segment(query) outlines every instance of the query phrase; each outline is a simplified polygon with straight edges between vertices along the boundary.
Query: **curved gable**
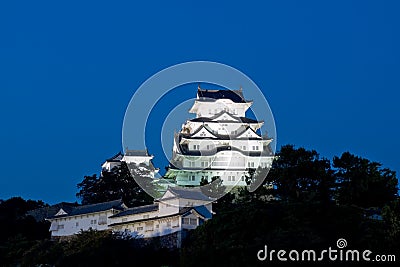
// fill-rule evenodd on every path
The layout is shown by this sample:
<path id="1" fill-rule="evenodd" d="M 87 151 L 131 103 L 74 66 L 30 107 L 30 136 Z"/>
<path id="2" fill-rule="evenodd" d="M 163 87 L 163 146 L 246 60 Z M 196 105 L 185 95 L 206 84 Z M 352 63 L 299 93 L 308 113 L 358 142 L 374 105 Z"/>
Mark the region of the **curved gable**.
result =
<path id="1" fill-rule="evenodd" d="M 222 121 L 229 121 L 242 122 L 238 118 L 232 115 L 225 111 L 211 118 L 213 122 L 214 121 L 217 121 L 215 122 Z"/>
<path id="2" fill-rule="evenodd" d="M 217 138 L 217 136 L 211 132 L 211 130 L 207 127 L 203 125 L 194 133 L 193 133 L 191 137 L 193 137 L 198 138 L 196 137 L 203 138 Z"/>
<path id="3" fill-rule="evenodd" d="M 236 136 L 236 138 L 255 138 L 262 139 L 252 128 L 248 127 L 246 130 Z"/>

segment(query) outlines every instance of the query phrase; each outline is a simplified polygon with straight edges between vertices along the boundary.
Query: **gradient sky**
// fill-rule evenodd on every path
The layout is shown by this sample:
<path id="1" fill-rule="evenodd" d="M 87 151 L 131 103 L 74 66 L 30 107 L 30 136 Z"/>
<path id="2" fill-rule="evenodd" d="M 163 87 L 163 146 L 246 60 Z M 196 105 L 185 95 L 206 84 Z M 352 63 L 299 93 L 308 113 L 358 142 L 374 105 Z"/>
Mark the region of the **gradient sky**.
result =
<path id="1" fill-rule="evenodd" d="M 0 6 L 0 106 L 2 124 L 0 138 L 2 170 L 0 176 L 0 198 L 5 199 L 14 196 L 43 200 L 50 203 L 62 201 L 75 201 L 76 185 L 84 176 L 99 173 L 101 162 L 122 149 L 121 132 L 125 110 L 136 89 L 150 76 L 166 67 L 183 62 L 197 60 L 217 61 L 235 67 L 248 75 L 263 90 L 275 116 L 278 136 L 278 147 L 288 143 L 315 149 L 323 156 L 330 158 L 346 151 L 371 159 L 399 172 L 400 124 L 399 100 L 400 96 L 400 1 L 319 1 L 256 1 L 252 3 L 225 1 L 190 1 L 141 1 L 139 5 L 131 1 L 105 2 L 99 1 L 1 1 Z M 155 141 L 149 148 L 154 155 L 157 167 L 163 168 L 166 164 L 158 154 Z M 171 108 L 164 99 L 159 110 Z M 196 84 L 191 93 L 195 96 Z"/>

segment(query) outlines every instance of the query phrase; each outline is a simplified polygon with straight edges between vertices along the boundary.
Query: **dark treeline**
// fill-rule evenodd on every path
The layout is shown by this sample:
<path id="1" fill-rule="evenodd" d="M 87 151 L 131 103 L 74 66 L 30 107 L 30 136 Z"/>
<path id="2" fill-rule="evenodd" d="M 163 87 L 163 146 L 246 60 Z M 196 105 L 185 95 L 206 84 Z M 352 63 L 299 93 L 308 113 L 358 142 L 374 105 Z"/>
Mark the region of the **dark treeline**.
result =
<path id="1" fill-rule="evenodd" d="M 267 176 L 265 169 L 250 170 L 247 179 L 249 186 L 240 188 L 218 200 L 213 206 L 216 213 L 212 219 L 189 234 L 181 250 L 166 250 L 159 247 L 156 241 L 146 246 L 139 246 L 136 240 L 125 239 L 106 232 L 83 232 L 70 241 L 54 242 L 49 240 L 48 226 L 47 222 L 37 222 L 31 217 L 25 215 L 27 210 L 45 206 L 44 202 L 26 201 L 20 198 L 15 198 L 0 202 L 0 262 L 4 265 L 17 265 L 28 266 L 44 264 L 59 266 L 205 266 L 252 266 L 279 265 L 280 262 L 258 262 L 256 253 L 265 246 L 273 250 L 312 249 L 318 250 L 336 246 L 336 242 L 340 237 L 347 240 L 349 249 L 370 250 L 375 254 L 396 254 L 396 261 L 400 260 L 398 253 L 400 246 L 400 204 L 398 194 L 398 182 L 395 172 L 383 167 L 378 163 L 351 154 L 347 152 L 330 160 L 322 157 L 315 151 L 288 145 L 282 147 Z M 104 174 L 100 177 L 86 176 L 78 186 L 79 191 L 77 195 L 86 203 L 93 203 L 114 198 L 122 198 L 133 206 L 150 201 L 127 174 L 127 169 L 124 164 L 119 170 Z M 353 266 L 354 263 L 324 261 L 321 265 L 332 264 Z M 249 191 L 261 184 L 253 193 Z M 297 265 L 293 261 L 286 265 Z"/>
<path id="2" fill-rule="evenodd" d="M 181 256 L 182 266 L 236 266 L 295 265 L 294 262 L 283 263 L 276 260 L 272 263 L 257 261 L 257 252 L 266 246 L 277 251 L 281 249 L 289 250 L 296 249 L 300 250 L 314 249 L 318 251 L 331 247 L 336 248 L 336 241 L 340 238 L 347 239 L 348 249 L 370 250 L 375 254 L 395 255 L 399 261 L 400 237 L 400 209 L 398 193 L 398 182 L 395 172 L 383 167 L 379 163 L 344 152 L 340 157 L 334 157 L 332 161 L 320 157 L 316 151 L 287 145 L 282 147 L 265 181 L 265 170 L 261 169 L 250 171 L 249 180 L 250 185 L 261 180 L 263 185 L 251 194 L 247 188 L 239 188 L 237 195 L 227 194 L 214 205 L 217 213 L 210 221 L 194 230 L 184 244 Z M 321 265 L 332 264 L 353 266 L 354 262 L 334 262 L 324 261 Z"/>

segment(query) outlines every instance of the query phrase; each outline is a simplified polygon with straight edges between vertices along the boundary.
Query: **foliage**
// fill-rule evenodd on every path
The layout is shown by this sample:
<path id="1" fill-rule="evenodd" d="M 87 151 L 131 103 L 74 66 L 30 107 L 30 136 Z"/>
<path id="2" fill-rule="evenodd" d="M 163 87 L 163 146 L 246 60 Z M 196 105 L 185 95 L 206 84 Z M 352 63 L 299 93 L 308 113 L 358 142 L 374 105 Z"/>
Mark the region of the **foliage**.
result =
<path id="1" fill-rule="evenodd" d="M 144 170 L 144 166 L 129 165 L 122 161 L 120 166 L 114 168 L 110 171 L 103 171 L 101 176 L 99 178 L 95 175 L 89 176 L 85 176 L 83 181 L 77 185 L 79 192 L 75 195 L 82 200 L 82 204 L 91 204 L 121 199 L 129 206 L 137 206 L 152 203 L 153 199 L 148 195 L 138 183 L 137 181 L 141 181 L 142 186 L 148 185 L 152 183 L 152 179 L 148 177 L 148 170 Z"/>
<path id="2" fill-rule="evenodd" d="M 382 211 L 383 220 L 384 220 L 386 226 L 385 229 L 385 236 L 387 237 L 389 242 L 395 241 L 392 243 L 392 247 L 395 247 L 400 248 L 400 200 L 398 197 L 396 200 L 386 205 L 385 206 Z"/>
<path id="3" fill-rule="evenodd" d="M 397 196 L 398 188 L 397 189 L 398 181 L 395 172 L 386 168 L 382 168 L 380 163 L 370 161 L 366 159 L 353 155 L 348 152 L 344 152 L 340 157 L 333 157 L 333 166 L 337 169 L 335 174 L 338 184 L 337 192 L 336 196 L 337 200 L 340 204 L 355 205 L 362 207 L 383 207 L 385 204 L 395 200 Z"/>
<path id="4" fill-rule="evenodd" d="M 4 201 L 0 200 L 0 262 L 11 263 L 16 259 L 21 256 L 24 251 L 31 246 L 34 240 L 49 238 L 49 222 L 36 222 L 34 218 L 26 215 L 27 211 L 48 206 L 42 201 L 25 200 L 20 197 L 15 197 Z"/>
<path id="5" fill-rule="evenodd" d="M 224 195 L 226 188 L 223 184 L 223 183 L 220 177 L 218 176 L 213 176 L 211 179 L 211 183 L 208 183 L 208 181 L 202 178 L 201 183 L 200 181 L 201 189 L 202 193 L 212 198 L 218 198 L 223 195 Z"/>
<path id="6" fill-rule="evenodd" d="M 400 202 L 397 191 L 398 187 L 396 173 L 383 167 L 379 164 L 346 152 L 339 157 L 334 157 L 332 162 L 320 156 L 316 151 L 287 145 L 282 147 L 277 156 L 268 175 L 268 168 L 249 169 L 246 179 L 248 186 L 239 188 L 225 195 L 214 203 L 213 208 L 216 213 L 213 218 L 189 233 L 181 251 L 161 249 L 157 242 L 146 244 L 135 239 L 127 239 L 109 232 L 85 231 L 68 241 L 55 242 L 48 239 L 48 224 L 35 222 L 32 217 L 25 216 L 27 210 L 45 206 L 44 202 L 26 201 L 20 198 L 14 198 L 0 202 L 0 262 L 4 265 L 38 266 L 42 265 L 59 266 L 130 266 L 134 264 L 140 266 L 178 266 L 256 266 L 260 264 L 257 260 L 256 253 L 266 245 L 272 249 L 325 249 L 335 247 L 337 238 L 345 238 L 352 248 L 369 249 L 375 253 L 396 254 L 400 246 Z M 142 205 L 153 200 L 144 192 L 156 189 L 145 166 L 128 165 L 123 164 L 109 172 L 103 172 L 100 177 L 86 176 L 78 186 L 80 190 L 77 195 L 84 204 L 94 203 L 122 198 L 128 205 Z M 210 196 L 219 195 L 227 190 L 219 177 L 213 177 L 212 182 L 202 181 L 202 190 Z M 368 214 L 372 211 L 383 216 L 374 219 Z"/>
<path id="7" fill-rule="evenodd" d="M 316 151 L 287 145 L 280 150 L 269 174 L 265 177 L 267 171 L 262 169 L 252 170 L 245 176 L 249 186 L 240 188 L 235 192 L 227 195 L 217 203 L 218 213 L 209 221 L 194 231 L 185 242 L 181 257 L 183 266 L 257 266 L 256 253 L 266 245 L 274 249 L 326 249 L 330 246 L 334 248 L 337 238 L 345 238 L 353 248 L 369 249 L 376 253 L 395 254 L 397 258 L 400 245 L 400 206 L 397 194 L 397 179 L 394 171 L 381 168 L 381 164 L 346 153 L 340 157 L 335 157 L 332 166 L 330 161 L 320 157 Z M 383 221 L 369 216 L 370 211 L 379 214 L 382 208 Z M 257 180 L 262 185 L 253 191 L 251 185 Z"/>
<path id="8" fill-rule="evenodd" d="M 158 266 L 177 263 L 178 259 L 177 251 L 158 248 L 143 244 L 134 239 L 124 238 L 120 235 L 105 231 L 90 230 L 81 232 L 68 241 L 61 241 L 41 240 L 30 242 L 14 242 L 14 246 L 9 249 L 14 254 L 9 256 L 14 260 L 7 262 L 10 265 L 33 266 L 88 266 L 130 266 L 134 265 L 145 266 Z"/>
<path id="9" fill-rule="evenodd" d="M 334 186 L 334 176 L 328 159 L 320 158 L 318 153 L 314 150 L 307 150 L 303 148 L 296 149 L 293 145 L 286 145 L 281 148 L 280 152 L 276 154 L 276 159 L 273 163 L 269 176 L 269 181 L 273 183 L 276 187 L 277 196 L 284 201 L 319 201 L 328 202 L 331 198 L 332 189 Z"/>
<path id="10" fill-rule="evenodd" d="M 290 203 L 286 202 L 274 202 L 270 203 L 256 202 L 245 204 L 236 204 L 233 209 L 221 212 L 208 222 L 194 230 L 184 244 L 182 252 L 182 266 L 264 266 L 267 262 L 258 262 L 256 255 L 258 250 L 263 249 L 265 245 L 277 251 L 281 249 L 311 249 L 320 250 L 336 246 L 336 239 L 345 238 L 351 247 L 356 248 L 373 250 L 374 253 L 397 253 L 396 249 L 390 247 L 383 234 L 385 226 L 383 222 L 364 218 L 362 209 L 354 207 L 330 205 L 324 208 L 317 203 L 305 202 Z M 274 262 L 274 266 L 280 262 Z"/>

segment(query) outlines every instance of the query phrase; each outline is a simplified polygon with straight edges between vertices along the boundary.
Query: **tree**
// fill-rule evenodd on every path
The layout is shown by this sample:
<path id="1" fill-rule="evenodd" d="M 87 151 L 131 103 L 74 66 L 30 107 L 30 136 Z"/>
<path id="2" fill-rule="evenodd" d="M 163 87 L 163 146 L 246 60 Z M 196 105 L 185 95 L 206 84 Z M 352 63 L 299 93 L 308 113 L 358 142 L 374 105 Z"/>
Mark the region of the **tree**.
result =
<path id="1" fill-rule="evenodd" d="M 25 200 L 20 197 L 14 197 L 4 201 L 0 200 L 0 262 L 6 266 L 15 266 L 15 260 L 21 257 L 23 252 L 30 247 L 34 240 L 41 240 L 49 237 L 49 222 L 38 222 L 31 216 L 26 215 L 27 211 L 48 206 L 42 201 Z"/>
<path id="2" fill-rule="evenodd" d="M 77 185 L 79 192 L 75 195 L 82 200 L 82 204 L 91 204 L 119 199 L 122 199 L 127 205 L 136 206 L 152 203 L 153 198 L 148 195 L 143 188 L 147 185 L 151 184 L 152 180 L 148 175 L 149 171 L 145 170 L 145 166 L 139 165 L 140 166 L 132 165 L 128 166 L 125 162 L 121 162 L 120 166 L 114 168 L 110 171 L 103 171 L 100 177 L 94 176 L 85 176 L 83 181 Z M 141 181 L 140 186 L 137 181 Z"/>
<path id="3" fill-rule="evenodd" d="M 340 157 L 333 157 L 333 165 L 336 169 L 335 174 L 338 185 L 336 195 L 337 200 L 339 204 L 350 205 L 356 205 L 360 207 L 383 207 L 384 205 L 396 200 L 398 189 L 398 181 L 395 172 L 386 168 L 382 168 L 380 163 L 370 161 L 370 160 L 356 156 L 348 152 L 344 152 Z"/>
<path id="4" fill-rule="evenodd" d="M 277 153 L 270 172 L 268 176 L 267 182 L 272 182 L 276 187 L 276 194 L 283 200 L 310 201 L 312 200 L 323 201 L 324 203 L 329 202 L 332 197 L 332 190 L 334 186 L 334 178 L 329 159 L 321 158 L 315 150 L 307 150 L 304 148 L 300 148 L 296 149 L 293 145 L 286 145 L 281 148 L 280 152 Z"/>
<path id="5" fill-rule="evenodd" d="M 20 246 L 22 252 L 11 262 L 10 266 L 107 266 L 131 266 L 133 261 L 136 264 L 144 263 L 148 266 L 176 266 L 178 261 L 177 250 L 164 249 L 149 245 L 141 240 L 125 237 L 120 234 L 107 231 L 88 230 L 80 232 L 67 241 L 56 242 L 47 240 L 36 242 L 30 247 L 26 247 Z"/>
<path id="6" fill-rule="evenodd" d="M 0 243 L 5 241 L 11 237 L 19 235 L 30 240 L 39 239 L 43 238 L 48 237 L 48 222 L 43 222 L 37 223 L 33 217 L 26 215 L 27 211 L 47 206 L 43 201 L 24 200 L 20 197 L 13 197 L 0 203 Z"/>
<path id="7" fill-rule="evenodd" d="M 202 179 L 200 183 L 201 187 L 201 191 L 206 195 L 212 198 L 218 198 L 222 197 L 225 193 L 226 187 L 224 186 L 222 181 L 220 177 L 218 176 L 213 176 L 211 179 L 211 183 L 208 183 L 208 181 L 204 179 Z"/>
<path id="8" fill-rule="evenodd" d="M 395 247 L 399 248 L 400 246 L 400 198 L 398 198 L 398 199 L 384 206 L 382 210 L 382 216 L 384 221 L 386 225 L 385 230 L 386 228 L 386 235 L 385 235 L 388 239 L 389 242 L 391 242 L 393 247 Z"/>

